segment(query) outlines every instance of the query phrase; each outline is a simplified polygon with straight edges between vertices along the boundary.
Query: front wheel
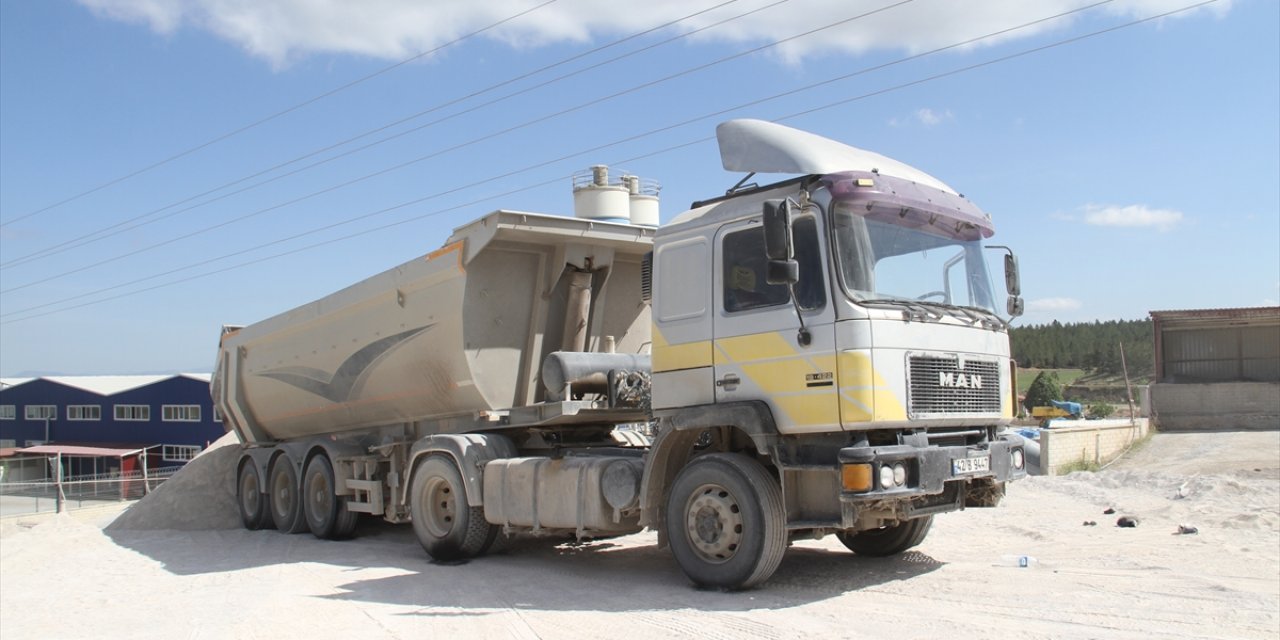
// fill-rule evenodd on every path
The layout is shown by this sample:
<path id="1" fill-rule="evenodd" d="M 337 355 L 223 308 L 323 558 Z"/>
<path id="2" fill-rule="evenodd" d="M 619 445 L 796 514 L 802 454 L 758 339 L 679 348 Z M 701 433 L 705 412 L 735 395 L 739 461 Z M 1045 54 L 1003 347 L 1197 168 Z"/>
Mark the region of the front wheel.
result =
<path id="1" fill-rule="evenodd" d="M 886 557 L 901 553 L 920 544 L 926 536 L 932 524 L 933 515 L 902 521 L 895 525 L 855 533 L 843 532 L 837 533 L 837 538 L 850 550 L 860 555 L 875 557 Z"/>
<path id="2" fill-rule="evenodd" d="M 787 545 L 787 535 L 781 490 L 777 480 L 756 461 L 742 454 L 708 454 L 698 458 L 682 469 L 672 486 L 666 508 L 666 527 L 672 552 L 683 571 L 697 586 L 730 589 L 746 589 L 757 585 L 768 579 L 779 566 Z"/>
<path id="3" fill-rule="evenodd" d="M 452 459 L 444 455 L 431 454 L 419 464 L 412 480 L 410 502 L 412 524 L 420 544 L 434 560 L 448 562 L 468 559 L 482 554 L 493 542 L 499 528 L 485 521 L 483 507 L 471 506 L 467 498 L 462 476 Z"/>

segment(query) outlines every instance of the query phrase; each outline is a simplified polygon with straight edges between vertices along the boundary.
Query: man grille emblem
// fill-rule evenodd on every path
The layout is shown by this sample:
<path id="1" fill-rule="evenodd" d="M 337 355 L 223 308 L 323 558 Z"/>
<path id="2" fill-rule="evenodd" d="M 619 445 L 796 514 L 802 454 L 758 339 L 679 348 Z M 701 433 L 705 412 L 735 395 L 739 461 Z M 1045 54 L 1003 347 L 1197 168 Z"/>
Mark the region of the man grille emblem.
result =
<path id="1" fill-rule="evenodd" d="M 950 372 L 939 372 L 939 386 L 945 388 L 954 388 L 979 389 L 983 388 L 983 381 L 982 376 L 975 374 L 970 374 Z"/>

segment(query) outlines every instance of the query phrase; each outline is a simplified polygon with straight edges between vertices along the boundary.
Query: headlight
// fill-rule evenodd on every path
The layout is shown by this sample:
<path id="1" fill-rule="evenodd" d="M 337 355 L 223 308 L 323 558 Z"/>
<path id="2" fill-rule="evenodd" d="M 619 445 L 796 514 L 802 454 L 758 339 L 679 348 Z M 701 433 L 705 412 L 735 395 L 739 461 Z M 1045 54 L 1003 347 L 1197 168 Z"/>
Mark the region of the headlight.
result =
<path id="1" fill-rule="evenodd" d="M 1011 462 L 1014 469 L 1021 469 L 1024 467 L 1025 459 L 1023 449 L 1019 448 L 1011 449 Z"/>
<path id="2" fill-rule="evenodd" d="M 894 465 L 893 470 L 894 481 L 895 485 L 900 486 L 904 485 L 906 481 L 906 471 L 904 463 L 898 463 Z"/>
<path id="3" fill-rule="evenodd" d="M 886 465 L 880 467 L 880 471 L 879 473 L 881 486 L 885 489 L 891 489 L 894 485 L 894 477 L 895 475 L 893 467 Z"/>

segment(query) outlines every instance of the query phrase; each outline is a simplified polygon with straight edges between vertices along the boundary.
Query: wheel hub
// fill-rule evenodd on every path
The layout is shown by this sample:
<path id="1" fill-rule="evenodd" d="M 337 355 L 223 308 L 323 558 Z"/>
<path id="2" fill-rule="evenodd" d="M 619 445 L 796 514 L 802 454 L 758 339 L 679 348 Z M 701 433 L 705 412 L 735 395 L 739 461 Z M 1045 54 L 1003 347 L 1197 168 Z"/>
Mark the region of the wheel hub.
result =
<path id="1" fill-rule="evenodd" d="M 436 478 L 425 489 L 427 507 L 426 512 L 426 527 L 434 535 L 438 537 L 444 537 L 448 535 L 452 528 L 455 517 L 456 501 L 451 486 L 442 479 Z"/>
<path id="2" fill-rule="evenodd" d="M 719 485 L 703 485 L 691 497 L 686 509 L 686 527 L 694 550 L 707 562 L 718 563 L 727 561 L 736 553 L 743 536 L 743 519 L 735 497 Z"/>

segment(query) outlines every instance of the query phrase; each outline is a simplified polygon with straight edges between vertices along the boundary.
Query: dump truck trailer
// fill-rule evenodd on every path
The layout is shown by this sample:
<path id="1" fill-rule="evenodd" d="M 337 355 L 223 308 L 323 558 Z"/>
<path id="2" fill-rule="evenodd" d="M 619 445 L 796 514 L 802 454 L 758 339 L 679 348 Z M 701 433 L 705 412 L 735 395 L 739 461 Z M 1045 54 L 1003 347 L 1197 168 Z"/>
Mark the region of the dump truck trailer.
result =
<path id="1" fill-rule="evenodd" d="M 773 123 L 733 119 L 716 129 L 724 168 L 749 175 L 725 195 L 701 202 L 659 228 L 655 184 L 596 167 L 574 182 L 575 218 L 500 209 L 456 229 L 440 249 L 296 309 L 245 327 L 224 326 L 211 390 L 225 423 L 244 442 L 236 477 L 243 525 L 335 539 L 351 536 L 361 513 L 412 526 L 424 550 L 436 560 L 481 556 L 500 539 L 518 534 L 598 539 L 653 528 L 695 585 L 736 589 L 759 585 L 776 570 L 790 541 L 834 534 L 854 553 L 892 556 L 922 542 L 936 514 L 998 504 L 1007 482 L 1025 475 L 1021 438 L 1007 431 L 1016 403 L 1007 324 L 998 311 L 982 243 L 994 233 L 990 217 L 938 179 L 889 158 Z M 1008 315 L 1021 313 L 1016 261 L 1008 251 L 1004 260 Z M 799 175 L 764 187 L 746 183 L 759 172 Z"/>

